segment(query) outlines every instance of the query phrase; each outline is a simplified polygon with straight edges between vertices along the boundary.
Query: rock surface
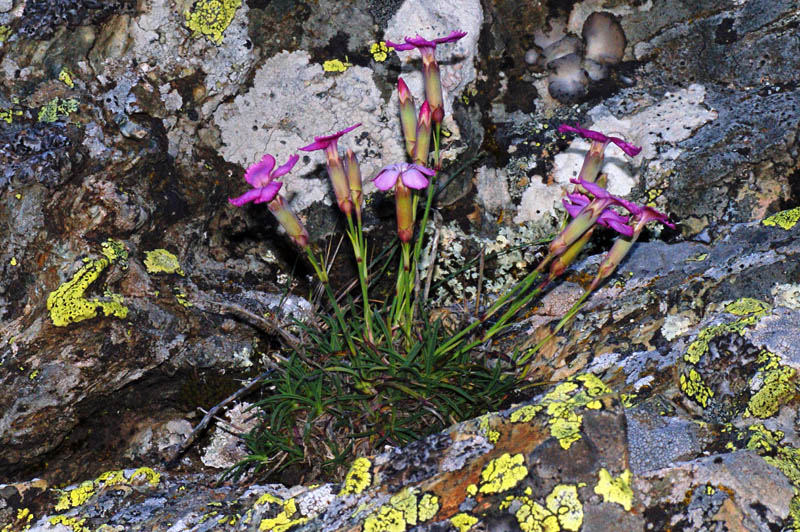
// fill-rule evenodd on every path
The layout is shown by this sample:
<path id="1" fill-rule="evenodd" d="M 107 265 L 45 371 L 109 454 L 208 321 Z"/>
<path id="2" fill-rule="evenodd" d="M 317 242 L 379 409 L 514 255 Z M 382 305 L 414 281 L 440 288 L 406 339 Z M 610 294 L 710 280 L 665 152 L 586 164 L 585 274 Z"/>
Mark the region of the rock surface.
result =
<path id="1" fill-rule="evenodd" d="M 223 530 L 694 530 L 780 530 L 800 527 L 800 440 L 797 428 L 797 370 L 800 365 L 800 151 L 798 7 L 792 0 L 656 2 L 594 0 L 534 3 L 464 0 L 456 10 L 416 0 L 287 2 L 219 0 L 77 1 L 0 0 L 0 324 L 0 525 L 0 530 Z M 562 121 L 614 132 L 645 149 L 635 160 L 609 148 L 606 167 L 611 192 L 670 211 L 680 230 L 649 234 L 572 323 L 531 361 L 530 381 L 553 383 L 538 395 L 407 447 L 358 460 L 343 483 L 316 486 L 212 485 L 217 473 L 192 454 L 173 472 L 161 466 L 196 421 L 196 407 L 209 408 L 264 368 L 274 333 L 264 313 L 293 314 L 309 305 L 301 297 L 280 298 L 288 286 L 307 294 L 307 271 L 288 277 L 297 257 L 264 208 L 234 209 L 226 200 L 243 192 L 243 169 L 267 151 L 282 161 L 312 139 L 362 121 L 364 125 L 342 140 L 364 161 L 366 177 L 403 155 L 396 118 L 396 76 L 403 75 L 417 95 L 418 54 L 382 51 L 379 44 L 416 32 L 428 37 L 461 28 L 470 34 L 443 63 L 450 134 L 444 156 L 468 167 L 440 193 L 436 229 L 447 243 L 437 262 L 441 275 L 481 248 L 503 250 L 548 234 L 557 225 L 561 198 L 578 169 L 587 144 L 555 132 Z M 574 105 L 559 104 L 547 91 L 548 72 L 526 59 L 543 30 L 580 35 L 585 19 L 603 9 L 617 16 L 627 39 L 623 60 Z M 310 153 L 286 182 L 291 197 L 318 242 L 337 231 L 321 155 Z M 535 343 L 582 292 L 586 277 L 601 259 L 606 235 L 518 328 L 518 340 Z M 537 249 L 521 249 L 486 271 L 488 295 L 499 293 L 537 260 Z M 476 292 L 469 274 L 437 295 L 443 306 Z M 366 221 L 372 239 L 387 231 L 393 220 L 368 207 Z"/>

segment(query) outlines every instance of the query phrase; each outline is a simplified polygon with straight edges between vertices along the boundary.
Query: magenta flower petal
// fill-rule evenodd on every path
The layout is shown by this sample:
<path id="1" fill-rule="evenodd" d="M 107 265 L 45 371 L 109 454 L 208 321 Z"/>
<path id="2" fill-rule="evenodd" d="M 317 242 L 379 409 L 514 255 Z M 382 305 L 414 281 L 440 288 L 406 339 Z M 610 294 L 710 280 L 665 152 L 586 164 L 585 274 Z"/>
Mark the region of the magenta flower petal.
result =
<path id="1" fill-rule="evenodd" d="M 450 33 L 450 34 L 444 37 L 434 39 L 435 44 L 440 44 L 458 41 L 462 38 L 467 35 L 467 32 L 457 30 Z"/>
<path id="2" fill-rule="evenodd" d="M 256 188 L 247 191 L 247 192 L 240 196 L 235 198 L 229 198 L 229 203 L 236 206 L 240 207 L 260 197 L 261 193 L 261 188 Z"/>
<path id="3" fill-rule="evenodd" d="M 281 182 L 274 181 L 269 183 L 266 187 L 260 188 L 255 190 L 259 191 L 259 196 L 252 202 L 256 204 L 269 202 L 273 200 L 277 195 L 283 183 Z"/>
<path id="4" fill-rule="evenodd" d="M 575 184 L 579 184 L 596 198 L 600 198 L 605 199 L 610 197 L 610 195 L 606 189 L 594 183 L 582 179 L 576 180 L 574 179 L 570 181 Z"/>
<path id="5" fill-rule="evenodd" d="M 377 188 L 383 191 L 391 189 L 395 184 L 401 172 L 399 165 L 388 165 L 379 172 L 373 180 L 373 182 Z"/>
<path id="6" fill-rule="evenodd" d="M 314 137 L 314 142 L 304 147 L 299 148 L 299 150 L 306 151 L 313 151 L 327 148 L 331 143 L 337 141 L 339 137 L 360 126 L 361 122 L 345 129 L 330 135 L 324 136 Z"/>
<path id="7" fill-rule="evenodd" d="M 626 223 L 621 223 L 618 221 L 613 219 L 609 219 L 603 220 L 602 215 L 601 218 L 600 223 L 616 231 L 624 236 L 628 237 L 632 237 L 634 233 L 634 229 Z"/>
<path id="8" fill-rule="evenodd" d="M 385 42 L 387 46 L 393 48 L 398 51 L 406 51 L 414 48 L 414 45 L 402 43 L 395 43 L 391 41 L 387 40 Z"/>
<path id="9" fill-rule="evenodd" d="M 248 183 L 255 188 L 259 188 L 264 186 L 270 182 L 276 176 L 272 176 L 271 174 L 276 162 L 275 158 L 269 154 L 265 154 L 259 162 L 248 167 L 245 173 L 245 178 Z"/>
<path id="10" fill-rule="evenodd" d="M 429 183 L 428 179 L 424 177 L 423 173 L 418 169 L 417 165 L 411 165 L 407 170 L 402 173 L 402 181 L 407 187 L 415 189 L 424 189 Z"/>
<path id="11" fill-rule="evenodd" d="M 607 136 L 600 132 L 583 128 L 577 125 L 573 127 L 566 124 L 561 124 L 558 129 L 559 133 L 571 132 L 576 133 L 585 138 L 596 141 L 605 143 L 612 142 L 625 152 L 629 157 L 634 157 L 640 153 L 642 148 L 629 143 L 619 138 Z"/>
<path id="12" fill-rule="evenodd" d="M 625 152 L 628 156 L 633 157 L 637 155 L 641 152 L 642 148 L 626 142 L 621 139 L 614 137 L 609 137 L 609 140 L 612 142 Z"/>
<path id="13" fill-rule="evenodd" d="M 274 180 L 288 173 L 299 160 L 299 155 L 293 154 L 288 160 L 285 164 L 279 167 L 272 172 L 271 176 Z"/>
<path id="14" fill-rule="evenodd" d="M 640 224 L 645 224 L 651 221 L 657 221 L 673 229 L 677 227 L 672 223 L 668 219 L 667 215 L 655 209 L 648 206 L 640 207 L 640 212 L 635 215 Z"/>

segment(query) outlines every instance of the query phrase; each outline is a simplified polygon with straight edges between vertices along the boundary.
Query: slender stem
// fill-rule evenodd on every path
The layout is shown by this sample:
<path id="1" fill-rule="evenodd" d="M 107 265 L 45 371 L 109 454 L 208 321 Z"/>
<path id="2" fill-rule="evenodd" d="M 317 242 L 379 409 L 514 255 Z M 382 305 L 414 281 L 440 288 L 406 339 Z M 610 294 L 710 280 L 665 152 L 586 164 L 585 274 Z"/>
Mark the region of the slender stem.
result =
<path id="1" fill-rule="evenodd" d="M 349 228 L 348 233 L 354 252 L 357 264 L 358 275 L 361 288 L 364 319 L 367 332 L 367 338 L 372 344 L 374 340 L 371 321 L 371 311 L 368 296 L 368 279 L 366 255 L 366 244 L 363 233 L 361 220 L 359 216 L 355 225 L 353 222 L 352 215 L 348 214 L 347 219 Z"/>
<path id="2" fill-rule="evenodd" d="M 517 362 L 519 364 L 523 364 L 543 346 L 553 338 L 577 313 L 586 301 L 587 297 L 593 292 L 590 290 L 586 290 L 583 294 L 559 322 L 550 334 L 544 339 L 528 350 Z"/>
<path id="3" fill-rule="evenodd" d="M 306 247 L 307 256 L 318 276 L 330 301 L 345 340 L 352 355 L 355 356 L 357 352 L 351 336 L 349 327 L 348 327 L 338 303 L 329 283 L 327 274 L 317 261 L 310 247 Z"/>

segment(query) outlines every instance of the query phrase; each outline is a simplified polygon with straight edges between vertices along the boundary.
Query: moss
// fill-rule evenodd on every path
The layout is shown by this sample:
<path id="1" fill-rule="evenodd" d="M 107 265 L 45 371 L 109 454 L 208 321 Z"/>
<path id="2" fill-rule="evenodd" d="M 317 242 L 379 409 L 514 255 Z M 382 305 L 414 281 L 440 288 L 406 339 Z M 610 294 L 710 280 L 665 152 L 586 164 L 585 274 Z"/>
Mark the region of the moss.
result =
<path id="1" fill-rule="evenodd" d="M 96 484 L 92 481 L 85 481 L 75 488 L 64 492 L 62 494 L 54 508 L 57 511 L 62 511 L 82 505 L 96 492 Z"/>
<path id="2" fill-rule="evenodd" d="M 788 230 L 794 227 L 800 220 L 800 206 L 777 213 L 763 220 L 762 224 L 766 226 L 777 226 L 785 230 Z"/>
<path id="3" fill-rule="evenodd" d="M 479 489 L 480 493 L 490 494 L 504 492 L 516 486 L 520 481 L 526 477 L 528 472 L 527 468 L 523 463 L 525 457 L 521 454 L 511 455 L 505 452 L 504 454 L 488 463 L 481 473 L 481 483 Z"/>
<path id="4" fill-rule="evenodd" d="M 89 299 L 85 297 L 85 292 L 99 277 L 104 270 L 113 262 L 118 260 L 123 263 L 127 257 L 127 252 L 120 242 L 109 239 L 104 245 L 102 249 L 103 258 L 88 261 L 70 280 L 63 283 L 55 290 L 49 294 L 46 305 L 55 326 L 61 327 L 96 317 L 98 310 L 102 310 L 105 316 L 113 316 L 123 318 L 127 317 L 128 308 L 123 305 L 123 299 L 121 295 L 106 292 L 103 298 L 95 298 Z"/>
<path id="5" fill-rule="evenodd" d="M 293 527 L 304 523 L 308 521 L 308 517 L 297 517 L 293 519 L 297 513 L 297 507 L 294 498 L 283 501 L 283 510 L 275 517 L 262 520 L 259 526 L 259 530 L 274 532 L 285 532 Z"/>
<path id="6" fill-rule="evenodd" d="M 631 471 L 626 469 L 619 477 L 612 477 L 607 469 L 603 468 L 599 471 L 599 477 L 598 482 L 593 491 L 603 497 L 604 502 L 613 502 L 619 504 L 627 511 L 631 510 L 633 498 L 633 491 L 630 484 L 631 480 Z"/>
<path id="7" fill-rule="evenodd" d="M 74 99 L 62 99 L 55 97 L 41 108 L 38 115 L 38 121 L 47 123 L 54 122 L 60 118 L 64 118 L 67 117 L 78 109 L 78 101 Z"/>
<path id="8" fill-rule="evenodd" d="M 147 251 L 144 264 L 148 273 L 165 273 L 172 274 L 176 273 L 181 276 L 185 275 L 176 256 L 164 249 L 154 249 L 156 250 Z"/>
<path id="9" fill-rule="evenodd" d="M 361 457 L 355 460 L 345 478 L 343 487 L 339 494 L 340 495 L 358 494 L 362 492 L 370 486 L 372 480 L 370 470 L 372 463 L 366 458 Z"/>
<path id="10" fill-rule="evenodd" d="M 241 0 L 197 0 L 192 9 L 184 12 L 187 28 L 193 32 L 193 37 L 203 36 L 218 46 L 222 43 L 224 31 L 228 28 L 241 4 Z"/>
<path id="11" fill-rule="evenodd" d="M 454 527 L 458 529 L 459 532 L 467 532 L 478 522 L 478 518 L 468 514 L 464 513 L 459 513 L 450 518 L 450 521 Z"/>

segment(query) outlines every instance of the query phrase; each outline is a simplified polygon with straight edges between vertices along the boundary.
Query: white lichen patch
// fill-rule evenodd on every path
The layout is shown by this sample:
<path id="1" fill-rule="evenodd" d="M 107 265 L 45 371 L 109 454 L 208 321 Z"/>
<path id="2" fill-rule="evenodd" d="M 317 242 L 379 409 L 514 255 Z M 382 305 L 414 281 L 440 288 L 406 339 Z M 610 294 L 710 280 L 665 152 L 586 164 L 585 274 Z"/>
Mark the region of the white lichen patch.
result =
<path id="1" fill-rule="evenodd" d="M 671 314 L 665 317 L 661 330 L 662 334 L 667 341 L 671 341 L 676 338 L 686 333 L 694 324 L 694 323 L 691 317 L 685 313 L 680 313 L 678 314 Z"/>
<path id="2" fill-rule="evenodd" d="M 509 191 L 508 178 L 503 170 L 481 166 L 476 170 L 476 175 L 478 198 L 481 204 L 486 211 L 496 216 L 501 215 L 505 209 L 511 205 L 511 197 Z"/>
<path id="3" fill-rule="evenodd" d="M 360 122 L 361 126 L 340 139 L 338 144 L 341 153 L 350 146 L 359 158 L 367 195 L 375 189 L 369 181 L 385 165 L 405 160 L 405 153 L 396 106 L 384 100 L 372 78 L 373 72 L 368 68 L 353 66 L 335 76 L 326 75 L 321 64 L 311 63 L 307 51 L 281 53 L 268 59 L 255 75 L 252 88 L 246 93 L 236 97 L 232 103 L 220 105 L 214 114 L 214 122 L 219 127 L 223 144 L 221 154 L 228 161 L 245 167 L 261 159 L 264 153 L 270 153 L 282 164 L 301 147 L 311 143 L 315 136 L 327 135 Z M 324 170 L 324 156 L 322 152 L 309 152 L 284 179 L 283 195 L 294 196 L 293 207 L 300 211 L 318 200 L 331 205 L 333 195 Z M 307 176 L 313 173 L 320 177 L 311 180 Z M 247 185 L 241 180 L 243 191 Z"/>
<path id="4" fill-rule="evenodd" d="M 253 412 L 248 410 L 252 404 L 244 402 L 236 404 L 226 412 L 226 417 L 228 421 L 224 431 L 221 427 L 216 428 L 210 443 L 205 449 L 201 459 L 205 466 L 224 469 L 231 467 L 248 455 L 247 449 L 242 439 L 235 434 L 250 432 L 257 422 L 257 418 L 253 416 Z"/>
<path id="5" fill-rule="evenodd" d="M 436 282 L 450 278 L 430 294 L 439 306 L 448 306 L 466 299 L 472 301 L 476 296 L 479 277 L 478 263 L 455 276 L 450 276 L 476 257 L 466 252 L 468 247 L 475 249 L 484 249 L 485 256 L 490 257 L 497 252 L 497 257 L 492 260 L 494 267 L 490 275 L 484 274 L 482 293 L 490 297 L 501 293 L 509 288 L 535 266 L 534 248 L 531 244 L 541 237 L 541 231 L 531 225 L 501 227 L 495 238 L 482 238 L 478 236 L 465 234 L 454 221 L 439 228 L 439 240 L 433 265 L 434 269 L 432 280 Z M 422 254 L 419 265 L 421 278 L 426 278 L 428 269 L 431 265 L 430 244 Z M 429 232 L 434 232 L 433 227 L 429 225 Z"/>
<path id="6" fill-rule="evenodd" d="M 626 196 L 639 181 L 633 169 L 643 161 L 658 174 L 663 174 L 664 161 L 675 160 L 683 152 L 675 144 L 690 137 L 696 129 L 717 118 L 717 112 L 708 108 L 703 103 L 706 91 L 702 85 L 692 84 L 688 88 L 665 94 L 663 99 L 631 115 L 620 118 L 614 116 L 605 105 L 601 104 L 588 111 L 589 122 L 583 125 L 610 135 L 621 137 L 643 149 L 633 162 L 614 144 L 608 146 L 602 171 L 608 174 L 608 190 L 615 195 Z M 577 177 L 590 143 L 582 138 L 574 138 L 569 149 L 555 156 L 553 175 L 557 183 L 567 186 L 570 179 Z"/>
<path id="7" fill-rule="evenodd" d="M 563 195 L 561 187 L 549 186 L 543 183 L 541 177 L 534 176 L 531 182 L 523 193 L 517 212 L 513 220 L 515 223 L 520 224 L 531 221 L 537 221 L 547 216 L 556 217 L 556 207 L 560 204 Z"/>
<path id="8" fill-rule="evenodd" d="M 467 32 L 466 36 L 454 43 L 443 44 L 436 49 L 438 63 L 440 64 L 443 90 L 445 113 L 451 115 L 453 99 L 465 89 L 467 85 L 476 79 L 475 58 L 478 48 L 478 40 L 483 20 L 483 11 L 479 0 L 455 0 L 447 3 L 422 0 L 405 0 L 388 24 L 384 35 L 389 41 L 402 42 L 405 36 L 412 37 L 418 34 L 427 39 L 442 37 L 457 29 Z M 417 49 L 398 53 L 404 65 L 402 76 L 417 101 L 422 102 L 423 87 L 420 55 Z"/>
<path id="9" fill-rule="evenodd" d="M 784 307 L 795 310 L 800 310 L 800 284 L 793 284 L 788 283 L 784 284 L 777 284 L 770 290 L 774 298 L 774 307 Z"/>

